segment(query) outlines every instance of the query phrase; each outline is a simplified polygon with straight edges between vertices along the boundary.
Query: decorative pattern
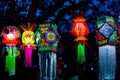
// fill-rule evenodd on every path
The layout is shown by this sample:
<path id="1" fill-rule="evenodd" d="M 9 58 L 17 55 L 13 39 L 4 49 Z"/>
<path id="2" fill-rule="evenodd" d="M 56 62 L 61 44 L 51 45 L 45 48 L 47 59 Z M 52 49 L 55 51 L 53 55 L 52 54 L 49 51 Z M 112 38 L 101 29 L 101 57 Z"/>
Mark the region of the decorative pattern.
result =
<path id="1" fill-rule="evenodd" d="M 101 16 L 103 17 L 98 18 L 97 22 L 96 31 L 96 40 L 98 45 L 101 46 L 99 45 L 110 44 L 115 44 L 116 43 L 117 31 L 116 33 L 117 29 L 116 31 L 116 26 L 113 18 L 111 17 L 105 16 Z"/>
<path id="2" fill-rule="evenodd" d="M 108 80 L 113 80 L 115 79 L 115 75 L 116 71 L 115 73 L 116 67 L 116 51 L 115 47 L 116 41 L 117 36 L 116 27 L 113 17 L 107 16 L 103 16 L 99 18 L 98 17 L 96 32 L 97 33 L 96 37 L 99 48 L 99 53 L 98 68 L 98 79 L 101 80 L 105 80 L 103 79 Z"/>
<path id="3" fill-rule="evenodd" d="M 56 41 L 57 37 L 57 35 L 55 31 L 53 30 L 48 30 L 45 35 L 46 41 L 50 43 L 54 43 Z"/>
<path id="4" fill-rule="evenodd" d="M 57 25 L 55 24 L 45 23 L 47 24 L 40 24 L 38 28 L 36 30 L 35 35 L 35 39 L 39 54 L 38 53 L 39 57 L 39 73 L 40 71 L 39 76 L 39 80 L 56 80 L 57 78 L 57 54 L 56 56 L 57 47 L 59 39 L 59 36 L 57 32 Z"/>
<path id="5" fill-rule="evenodd" d="M 112 26 L 107 23 L 104 23 L 99 30 L 100 33 L 104 36 L 106 37 L 104 38 L 109 38 L 111 35 L 115 30 Z"/>
<path id="6" fill-rule="evenodd" d="M 58 42 L 59 40 L 59 36 L 57 32 L 57 25 L 55 24 L 45 23 L 47 24 L 40 24 L 35 33 L 36 45 L 38 46 L 38 50 L 41 51 L 50 51 L 51 49 L 51 51 L 56 49 L 57 47 Z"/>

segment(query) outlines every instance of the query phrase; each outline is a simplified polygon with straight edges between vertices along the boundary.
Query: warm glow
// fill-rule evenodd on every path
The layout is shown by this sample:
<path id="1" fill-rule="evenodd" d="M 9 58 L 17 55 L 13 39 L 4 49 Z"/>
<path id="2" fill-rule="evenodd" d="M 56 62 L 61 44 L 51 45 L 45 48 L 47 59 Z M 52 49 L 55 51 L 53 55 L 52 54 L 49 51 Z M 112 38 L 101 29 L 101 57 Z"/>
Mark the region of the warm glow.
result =
<path id="1" fill-rule="evenodd" d="M 26 31 L 24 32 L 23 33 L 22 38 L 22 42 L 26 44 L 30 44 L 28 43 L 33 44 L 34 44 L 34 32 L 32 31 Z"/>
<path id="2" fill-rule="evenodd" d="M 10 33 L 8 35 L 7 33 L 7 38 L 11 40 L 14 39 L 15 39 L 15 38 L 14 34 Z"/>
<path id="3" fill-rule="evenodd" d="M 19 37 L 20 39 L 20 32 L 19 28 L 18 28 L 14 26 L 5 26 L 3 29 L 1 34 L 2 38 L 2 43 L 6 45 L 13 46 L 18 45 L 20 42 Z"/>
<path id="4" fill-rule="evenodd" d="M 72 28 L 72 34 L 76 36 L 84 36 L 88 34 L 89 32 L 88 27 L 87 29 L 87 24 L 84 22 L 74 22 Z"/>

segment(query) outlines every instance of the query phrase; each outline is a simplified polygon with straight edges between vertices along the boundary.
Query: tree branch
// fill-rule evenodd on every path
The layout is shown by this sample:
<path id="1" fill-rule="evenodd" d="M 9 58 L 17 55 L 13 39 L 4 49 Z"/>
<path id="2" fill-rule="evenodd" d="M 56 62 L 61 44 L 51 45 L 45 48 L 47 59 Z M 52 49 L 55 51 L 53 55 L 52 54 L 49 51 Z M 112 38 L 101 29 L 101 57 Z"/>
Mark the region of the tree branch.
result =
<path id="1" fill-rule="evenodd" d="M 19 23 L 20 22 L 16 13 L 15 8 L 15 1 L 14 0 L 10 0 L 10 6 L 12 13 L 12 14 L 14 18 L 15 22 Z"/>
<path id="2" fill-rule="evenodd" d="M 28 15 L 27 21 L 29 22 L 33 22 L 35 13 L 36 13 L 39 2 L 39 0 L 32 0 L 32 5 L 31 3 L 30 9 Z"/>

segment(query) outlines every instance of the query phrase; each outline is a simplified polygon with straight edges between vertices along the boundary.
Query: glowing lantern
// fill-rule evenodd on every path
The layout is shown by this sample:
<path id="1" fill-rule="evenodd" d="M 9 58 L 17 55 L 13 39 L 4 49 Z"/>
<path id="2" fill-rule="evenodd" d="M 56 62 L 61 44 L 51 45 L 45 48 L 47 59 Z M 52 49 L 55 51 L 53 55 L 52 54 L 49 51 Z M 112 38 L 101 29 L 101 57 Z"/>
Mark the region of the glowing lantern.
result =
<path id="1" fill-rule="evenodd" d="M 99 50 L 99 54 L 98 67 L 99 65 L 98 72 L 99 72 L 98 75 L 99 80 L 103 79 L 110 80 L 114 80 L 115 78 L 116 62 L 116 51 L 115 46 L 116 44 L 117 32 L 114 18 L 111 16 L 100 16 L 97 20 L 96 31 L 96 35 L 97 45 L 99 46 L 98 50 L 99 48 L 98 52 Z"/>
<path id="2" fill-rule="evenodd" d="M 56 70 L 57 66 L 56 67 L 57 63 L 56 65 L 57 61 L 56 59 L 57 57 L 56 53 L 57 51 L 57 47 L 59 39 L 59 36 L 57 32 L 57 25 L 55 24 L 48 23 L 44 24 L 40 24 L 38 28 L 36 30 L 35 35 L 36 43 L 39 53 L 39 66 L 40 64 L 39 71 L 40 69 L 39 73 L 40 71 L 39 76 L 40 80 L 45 80 L 43 79 L 52 80 L 56 80 L 57 78 Z"/>
<path id="3" fill-rule="evenodd" d="M 56 52 L 57 45 L 59 40 L 59 36 L 57 32 L 57 25 L 55 24 L 45 23 L 47 24 L 40 24 L 35 33 L 36 39 L 36 45 L 38 46 L 38 50 L 41 51 L 52 51 Z"/>
<path id="4" fill-rule="evenodd" d="M 117 43 L 120 44 L 120 14 L 119 12 L 118 21 L 118 32 Z M 119 47 L 120 47 L 120 46 L 119 45 Z M 118 49 L 118 51 L 119 51 L 119 50 Z"/>
<path id="5" fill-rule="evenodd" d="M 84 36 L 87 36 L 89 32 L 89 30 L 87 26 L 87 22 L 86 24 L 84 15 L 79 15 L 81 16 L 77 16 L 73 21 L 74 22 L 72 26 L 72 30 L 71 33 L 76 37 L 78 37 L 73 41 L 77 41 L 79 44 L 78 45 L 77 52 L 78 50 L 77 57 L 77 61 L 80 63 L 82 63 L 86 61 L 85 56 L 85 49 L 84 44 L 86 44 L 86 41 L 88 39 Z"/>
<path id="6" fill-rule="evenodd" d="M 22 49 L 20 50 L 25 50 L 25 66 L 27 67 L 31 67 L 32 65 L 32 50 L 36 49 L 36 45 L 34 44 L 35 40 L 34 42 L 35 37 L 34 36 L 34 32 L 33 31 L 35 30 L 36 26 L 37 25 L 28 23 L 28 25 L 24 24 L 20 26 L 24 31 L 22 35 L 22 41 L 23 43 L 20 48 Z"/>
<path id="7" fill-rule="evenodd" d="M 20 39 L 19 41 L 20 36 L 20 32 L 19 28 L 18 28 L 14 26 L 5 26 L 2 31 L 1 35 L 2 39 L 2 43 L 6 46 L 3 48 L 2 55 L 3 53 L 7 56 L 4 57 L 6 58 L 5 63 L 5 71 L 8 72 L 9 76 L 15 75 L 15 64 L 16 66 L 15 60 L 15 56 L 16 58 L 19 54 L 20 53 L 18 48 L 15 46 L 18 45 L 20 43 Z"/>

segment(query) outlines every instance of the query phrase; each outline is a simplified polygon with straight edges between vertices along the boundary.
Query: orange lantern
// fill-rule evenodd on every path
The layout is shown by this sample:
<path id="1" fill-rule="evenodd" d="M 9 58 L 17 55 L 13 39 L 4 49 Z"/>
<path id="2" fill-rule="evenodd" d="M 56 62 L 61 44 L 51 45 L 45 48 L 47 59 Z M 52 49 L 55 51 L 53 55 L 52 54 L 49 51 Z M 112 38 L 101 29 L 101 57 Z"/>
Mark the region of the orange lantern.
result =
<path id="1" fill-rule="evenodd" d="M 79 15 L 81 16 L 77 16 L 73 21 L 74 22 L 72 26 L 72 31 L 71 32 L 74 36 L 78 37 L 74 40 L 79 42 L 80 41 L 81 42 L 82 40 L 82 42 L 87 40 L 88 39 L 84 37 L 89 33 L 89 29 L 88 29 L 86 21 L 85 23 L 85 19 L 84 15 Z"/>
<path id="2" fill-rule="evenodd" d="M 88 26 L 87 28 L 87 23 L 85 22 L 85 18 L 83 14 L 80 15 L 75 17 L 75 19 L 73 21 L 72 29 L 71 33 L 76 37 L 77 37 L 74 41 L 78 42 L 79 43 L 77 47 L 77 61 L 80 63 L 84 63 L 86 61 L 85 54 L 85 48 L 84 44 L 86 44 L 86 42 L 87 38 L 84 36 L 88 35 L 89 31 Z"/>

